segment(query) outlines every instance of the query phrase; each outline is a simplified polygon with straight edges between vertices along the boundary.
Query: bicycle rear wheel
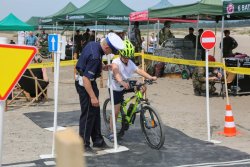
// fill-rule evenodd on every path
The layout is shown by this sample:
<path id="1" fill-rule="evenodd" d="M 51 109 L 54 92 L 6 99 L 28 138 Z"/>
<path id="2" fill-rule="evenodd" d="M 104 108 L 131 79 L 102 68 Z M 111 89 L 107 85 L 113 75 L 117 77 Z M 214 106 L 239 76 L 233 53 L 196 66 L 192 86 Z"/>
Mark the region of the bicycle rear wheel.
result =
<path id="1" fill-rule="evenodd" d="M 112 117 L 112 107 L 110 98 L 109 98 L 105 100 L 103 106 L 103 118 L 106 128 L 109 132 L 111 132 L 110 125 L 110 120 Z M 119 112 L 118 118 L 116 124 L 117 133 L 121 133 L 123 125 L 122 124 L 122 117 L 120 113 Z"/>
<path id="2" fill-rule="evenodd" d="M 142 131 L 145 137 L 147 143 L 151 148 L 156 149 L 160 149 L 163 145 L 165 141 L 165 133 L 163 125 L 159 115 L 157 113 L 151 106 L 144 106 L 141 111 L 140 116 L 140 122 Z"/>

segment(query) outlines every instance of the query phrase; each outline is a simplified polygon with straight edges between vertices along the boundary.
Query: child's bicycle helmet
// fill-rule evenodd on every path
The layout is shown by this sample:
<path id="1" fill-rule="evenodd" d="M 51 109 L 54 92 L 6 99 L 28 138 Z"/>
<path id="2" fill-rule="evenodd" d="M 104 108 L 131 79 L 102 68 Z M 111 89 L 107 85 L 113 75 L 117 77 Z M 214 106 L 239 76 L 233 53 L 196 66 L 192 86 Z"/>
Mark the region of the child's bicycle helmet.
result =
<path id="1" fill-rule="evenodd" d="M 128 40 L 124 40 L 124 42 L 125 48 L 123 50 L 119 50 L 119 54 L 123 57 L 128 58 L 130 59 L 134 57 L 134 54 L 135 50 L 133 44 Z"/>

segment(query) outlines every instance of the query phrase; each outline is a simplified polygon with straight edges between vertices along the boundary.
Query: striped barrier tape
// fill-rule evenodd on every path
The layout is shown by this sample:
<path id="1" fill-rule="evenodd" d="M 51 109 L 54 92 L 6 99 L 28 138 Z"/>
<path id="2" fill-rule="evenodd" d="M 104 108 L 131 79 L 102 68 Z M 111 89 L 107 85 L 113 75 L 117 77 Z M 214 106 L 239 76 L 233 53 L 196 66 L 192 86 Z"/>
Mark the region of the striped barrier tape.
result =
<path id="1" fill-rule="evenodd" d="M 148 54 L 144 54 L 144 58 L 150 60 L 152 60 L 162 62 L 177 64 L 180 64 L 194 66 L 205 66 L 205 61 L 188 60 L 184 59 L 169 58 L 165 57 L 157 56 L 153 56 Z M 221 67 L 222 69 L 223 65 L 223 64 L 219 62 L 209 62 L 209 67 Z"/>
<path id="2" fill-rule="evenodd" d="M 144 58 L 144 59 L 156 61 L 161 62 L 176 64 L 188 65 L 193 66 L 199 66 L 204 67 L 205 65 L 205 61 L 188 60 L 184 59 L 169 58 L 161 56 L 153 56 L 149 54 L 135 53 L 135 56 L 143 56 Z M 226 71 L 233 73 L 241 74 L 245 74 L 250 75 L 250 68 L 234 67 L 226 67 Z M 30 64 L 28 67 L 28 69 L 41 68 L 45 68 L 54 67 L 54 62 L 42 62 L 44 63 L 34 64 Z M 62 61 L 60 62 L 60 66 L 68 66 L 75 65 L 77 61 L 78 60 L 70 60 L 66 61 Z M 209 67 L 217 67 L 224 68 L 223 64 L 219 62 L 209 62 Z M 113 58 L 113 59 L 118 57 L 120 55 L 115 55 Z M 105 61 L 104 59 L 103 61 Z"/>
<path id="3" fill-rule="evenodd" d="M 227 72 L 235 73 L 236 74 L 240 74 L 245 75 L 243 74 L 248 75 L 250 75 L 250 68 L 235 67 L 227 67 L 225 68 Z"/>
<path id="4" fill-rule="evenodd" d="M 201 61 L 189 60 L 182 59 L 170 58 L 158 56 L 153 56 L 148 54 L 144 54 L 144 58 L 150 60 L 162 62 L 177 64 L 180 64 L 194 66 L 205 66 L 205 61 Z M 227 72 L 229 72 L 237 74 L 243 74 L 250 75 L 250 68 L 234 67 L 224 67 L 222 63 L 218 62 L 209 62 L 209 67 L 218 67 L 226 69 Z"/>
<path id="5" fill-rule="evenodd" d="M 54 62 L 42 62 L 44 63 L 34 64 L 30 64 L 28 67 L 28 69 L 41 68 L 45 68 L 54 67 Z M 60 62 L 60 66 L 68 66 L 75 65 L 77 61 L 78 60 L 71 60 L 67 61 L 62 61 Z"/>

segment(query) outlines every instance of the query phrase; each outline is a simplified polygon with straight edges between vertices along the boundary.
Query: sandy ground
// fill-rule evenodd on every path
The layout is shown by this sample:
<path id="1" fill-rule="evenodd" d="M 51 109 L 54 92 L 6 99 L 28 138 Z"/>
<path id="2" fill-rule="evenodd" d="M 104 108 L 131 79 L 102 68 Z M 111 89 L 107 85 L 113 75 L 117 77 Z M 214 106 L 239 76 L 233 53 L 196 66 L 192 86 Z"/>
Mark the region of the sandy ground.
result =
<path id="1" fill-rule="evenodd" d="M 187 80 L 166 78 L 159 78 L 157 84 L 150 86 L 148 90 L 148 97 L 154 107 L 158 110 L 165 125 L 178 129 L 191 137 L 203 140 L 207 140 L 206 108 L 205 97 L 198 97 L 193 95 L 192 83 L 191 80 Z M 27 161 L 39 159 L 39 155 L 51 153 L 52 139 L 52 133 L 39 127 L 26 117 L 23 113 L 43 111 L 53 112 L 53 101 L 51 100 L 45 103 L 30 107 L 15 109 L 4 113 L 4 134 L 3 157 L 3 163 L 10 163 Z M 210 98 L 210 118 L 212 139 L 218 140 L 222 142 L 221 145 L 239 150 L 245 152 L 250 153 L 250 148 L 248 147 L 250 143 L 250 130 L 249 121 L 250 117 L 249 104 L 250 96 L 238 96 L 230 98 L 236 125 L 241 134 L 235 137 L 230 137 L 230 138 L 218 135 L 217 132 L 222 131 L 224 126 L 225 108 L 226 101 L 219 97 Z M 59 107 L 58 112 L 79 110 L 80 108 L 77 95 L 73 83 L 73 71 L 72 67 L 65 67 L 60 69 L 59 102 Z M 105 98 L 108 96 L 106 88 L 100 88 L 100 103 L 102 104 Z M 49 97 L 53 99 L 53 83 L 51 83 L 49 90 Z M 49 69 L 49 75 L 52 81 L 53 75 Z M 78 132 L 78 127 L 73 128 Z"/>
<path id="2" fill-rule="evenodd" d="M 148 90 L 148 97 L 151 101 L 152 105 L 156 108 L 160 114 L 165 125 L 178 129 L 191 137 L 203 140 L 207 140 L 207 123 L 205 97 L 198 97 L 193 95 L 192 81 L 188 80 L 165 78 L 160 78 L 157 84 L 150 86 Z M 50 69 L 48 69 L 50 81 L 51 81 L 48 93 L 50 100 L 46 103 L 31 107 L 25 107 L 14 109 L 4 113 L 4 131 L 3 154 L 3 164 L 35 160 L 38 159 L 40 154 L 51 154 L 52 138 L 52 133 L 39 127 L 35 124 L 23 114 L 30 112 L 46 111 L 53 112 L 53 74 Z M 210 98 L 210 118 L 212 139 L 218 140 L 222 142 L 220 145 L 239 150 L 250 154 L 250 127 L 249 123 L 250 117 L 250 113 L 249 106 L 250 96 L 237 96 L 235 97 L 230 97 L 230 103 L 231 103 L 237 129 L 241 134 L 234 137 L 228 137 L 220 136 L 217 132 L 222 131 L 224 126 L 225 109 L 226 101 L 219 97 Z M 73 67 L 62 67 L 60 71 L 59 98 L 59 105 L 58 112 L 79 110 L 80 109 L 78 97 L 74 87 L 73 72 Z M 239 46 L 235 51 L 246 53 L 250 53 L 250 49 L 248 45 L 249 35 L 238 35 L 231 34 L 238 41 Z M 102 104 L 105 98 L 108 96 L 106 88 L 100 88 L 100 103 Z M 220 55 L 218 47 L 216 50 L 216 56 Z M 72 127 L 77 131 L 78 131 L 78 127 Z M 219 32 L 216 36 L 220 37 Z"/>

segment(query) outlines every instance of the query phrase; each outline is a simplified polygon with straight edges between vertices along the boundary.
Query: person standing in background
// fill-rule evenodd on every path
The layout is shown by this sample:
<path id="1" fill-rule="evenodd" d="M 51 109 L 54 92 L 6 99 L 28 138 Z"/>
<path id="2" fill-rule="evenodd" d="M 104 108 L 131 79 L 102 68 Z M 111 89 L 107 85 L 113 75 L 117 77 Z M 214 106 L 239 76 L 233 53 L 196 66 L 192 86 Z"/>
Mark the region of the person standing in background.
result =
<path id="1" fill-rule="evenodd" d="M 28 36 L 27 36 L 25 40 L 25 44 L 31 46 L 36 46 L 38 41 L 37 37 L 34 35 L 32 31 L 30 31 Z"/>
<path id="2" fill-rule="evenodd" d="M 82 44 L 82 49 L 86 46 L 89 41 L 90 37 L 90 30 L 88 27 L 85 32 L 85 34 L 84 32 L 82 36 L 83 36 L 82 40 L 83 39 L 82 41 L 83 45 Z"/>
<path id="3" fill-rule="evenodd" d="M 79 55 L 82 51 L 82 47 L 83 37 L 80 33 L 80 30 L 76 30 L 76 33 L 74 37 L 74 45 L 75 49 L 74 47 L 74 53 L 77 55 L 74 55 L 74 58 L 77 59 L 79 58 Z M 73 38 L 70 40 L 73 41 Z"/>
<path id="4" fill-rule="evenodd" d="M 192 33 L 194 33 L 194 28 L 193 27 L 189 27 L 189 34 L 184 37 L 185 41 L 186 40 L 192 41 L 194 49 L 195 47 L 196 49 L 196 36 Z"/>
<path id="5" fill-rule="evenodd" d="M 140 52 L 142 48 L 141 47 L 142 43 L 141 38 L 141 33 L 139 27 L 139 22 L 137 21 L 134 22 L 134 27 L 132 29 L 130 33 L 130 40 L 132 44 L 133 44 L 135 48 L 135 52 Z"/>
<path id="6" fill-rule="evenodd" d="M 205 50 L 202 46 L 200 40 L 202 34 L 204 30 L 203 29 L 199 29 L 198 32 L 199 33 L 198 38 L 198 45 L 197 49 L 199 49 L 201 53 L 201 60 L 204 61 L 205 61 L 205 53 L 206 55 Z"/>
<path id="7" fill-rule="evenodd" d="M 175 38 L 175 37 L 171 31 L 170 29 L 171 25 L 170 27 L 170 23 L 169 21 L 165 21 L 164 23 L 164 27 L 160 30 L 159 35 L 159 45 L 163 45 L 161 44 L 167 40 L 167 39 L 171 38 Z"/>
<path id="8" fill-rule="evenodd" d="M 224 30 L 224 33 L 225 37 L 223 39 L 223 58 L 230 57 L 232 57 L 233 53 L 233 51 L 232 53 L 233 49 L 237 48 L 238 44 L 236 40 L 230 36 L 230 30 Z"/>
<path id="9" fill-rule="evenodd" d="M 95 41 L 95 32 L 96 31 L 92 30 L 89 38 L 89 41 Z"/>

